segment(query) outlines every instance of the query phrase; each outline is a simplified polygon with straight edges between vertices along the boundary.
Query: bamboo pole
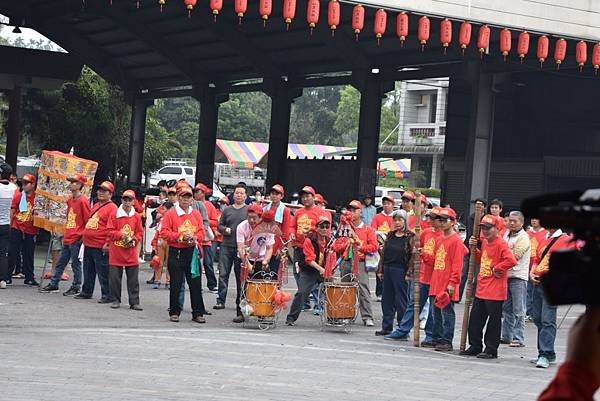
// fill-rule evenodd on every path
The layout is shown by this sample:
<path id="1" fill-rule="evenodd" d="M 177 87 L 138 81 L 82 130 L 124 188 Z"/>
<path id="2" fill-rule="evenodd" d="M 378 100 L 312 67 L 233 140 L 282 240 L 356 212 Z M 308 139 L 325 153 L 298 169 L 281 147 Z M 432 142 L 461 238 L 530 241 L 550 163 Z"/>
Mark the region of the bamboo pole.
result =
<path id="1" fill-rule="evenodd" d="M 413 269 L 412 280 L 413 278 L 414 291 L 413 295 L 414 303 L 413 335 L 414 347 L 420 347 L 420 290 L 420 282 L 419 278 L 420 274 L 420 257 L 418 254 L 414 254 Z M 415 238 L 414 247 L 419 250 L 420 246 L 421 218 L 421 192 L 416 190 L 415 197 L 415 207 L 414 211 L 416 219 L 415 224 Z"/>

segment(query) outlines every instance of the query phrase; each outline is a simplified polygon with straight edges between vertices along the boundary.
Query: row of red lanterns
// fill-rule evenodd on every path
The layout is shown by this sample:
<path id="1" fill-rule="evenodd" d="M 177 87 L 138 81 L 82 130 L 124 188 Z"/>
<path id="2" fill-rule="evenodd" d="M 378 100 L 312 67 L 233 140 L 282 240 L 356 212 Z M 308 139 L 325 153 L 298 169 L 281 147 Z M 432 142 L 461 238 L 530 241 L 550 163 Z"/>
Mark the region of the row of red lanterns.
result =
<path id="1" fill-rule="evenodd" d="M 339 0 L 329 0 L 327 11 L 327 22 L 333 35 L 340 25 L 341 7 Z M 357 41 L 364 28 L 365 22 L 365 8 L 359 4 L 353 7 L 351 25 Z M 402 47 L 409 34 L 409 15 L 405 12 L 399 12 L 396 18 L 396 34 Z M 383 9 L 379 9 L 375 12 L 373 31 L 377 39 L 378 45 L 387 29 L 387 12 Z M 421 16 L 418 21 L 417 38 L 423 49 L 430 40 L 431 23 L 427 16 Z M 307 9 L 307 22 L 312 34 L 312 30 L 316 27 L 320 18 L 320 0 L 308 0 Z M 479 27 L 476 46 L 482 56 L 490 47 L 491 28 L 486 24 Z M 451 43 L 453 34 L 452 21 L 446 18 L 440 22 L 440 42 L 445 52 Z M 536 56 L 541 66 L 549 58 L 550 40 L 546 35 L 540 35 L 537 41 Z M 499 46 L 501 55 L 506 60 L 512 49 L 512 31 L 504 27 L 500 32 Z M 463 52 L 471 43 L 473 29 L 471 23 L 463 21 L 459 29 L 458 42 Z M 518 35 L 517 44 L 517 54 L 522 62 L 528 54 L 530 49 L 530 34 L 524 30 Z M 561 37 L 555 43 L 553 57 L 558 70 L 565 59 L 567 50 L 567 41 Z M 287 28 L 295 19 L 297 0 L 283 0 L 283 18 Z M 586 65 L 588 57 L 588 49 L 586 41 L 579 41 L 576 45 L 575 57 L 580 70 Z M 259 13 L 265 24 L 272 12 L 273 0 L 259 0 Z M 241 22 L 248 9 L 248 0 L 234 0 L 234 9 L 236 14 Z M 592 64 L 597 74 L 600 67 L 600 43 L 596 43 L 592 51 Z M 223 8 L 223 0 L 210 0 L 210 7 L 214 16 L 215 20 Z M 198 0 L 182 0 L 190 16 Z M 166 4 L 167 0 L 158 0 L 161 10 Z M 137 8 L 141 0 L 136 0 Z"/>

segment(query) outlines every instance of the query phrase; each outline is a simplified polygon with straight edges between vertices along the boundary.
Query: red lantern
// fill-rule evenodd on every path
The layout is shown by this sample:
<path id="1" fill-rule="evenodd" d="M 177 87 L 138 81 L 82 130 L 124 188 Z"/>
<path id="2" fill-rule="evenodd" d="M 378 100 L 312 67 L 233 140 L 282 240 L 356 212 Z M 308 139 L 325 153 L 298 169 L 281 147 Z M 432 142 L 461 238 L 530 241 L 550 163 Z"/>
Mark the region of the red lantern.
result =
<path id="1" fill-rule="evenodd" d="M 358 41 L 359 35 L 364 27 L 364 16 L 365 12 L 362 5 L 358 4 L 353 8 L 352 19 L 352 28 L 356 36 L 356 41 Z"/>
<path id="2" fill-rule="evenodd" d="M 464 55 L 465 50 L 469 45 L 471 40 L 472 32 L 472 26 L 469 22 L 465 21 L 461 24 L 459 32 L 459 43 Z"/>
<path id="3" fill-rule="evenodd" d="M 396 33 L 401 43 L 402 48 L 404 43 L 409 33 L 409 25 L 408 16 L 406 12 L 402 12 L 397 15 L 396 24 Z"/>
<path id="4" fill-rule="evenodd" d="M 379 46 L 381 37 L 385 34 L 387 23 L 387 14 L 384 9 L 380 9 L 375 13 L 374 28 L 374 32 L 377 39 L 377 43 Z"/>
<path id="5" fill-rule="evenodd" d="M 540 66 L 542 67 L 544 62 L 548 57 L 549 51 L 549 40 L 547 36 L 543 35 L 538 38 L 537 47 L 537 57 L 540 62 Z"/>
<path id="6" fill-rule="evenodd" d="M 247 0 L 235 0 L 234 5 L 235 12 L 239 19 L 239 23 L 241 26 L 242 20 L 242 19 L 247 10 Z"/>
<path id="7" fill-rule="evenodd" d="M 452 40 L 452 22 L 448 19 L 446 18 L 440 22 L 440 41 L 444 49 L 444 54 L 446 54 L 446 51 L 448 47 Z"/>
<path id="8" fill-rule="evenodd" d="M 188 18 L 192 17 L 191 16 L 191 13 L 193 9 L 196 5 L 197 4 L 197 0 L 184 0 L 184 4 L 186 7 L 188 11 Z"/>
<path id="9" fill-rule="evenodd" d="M 490 29 L 488 25 L 484 25 L 480 27 L 478 35 L 477 46 L 481 55 L 489 48 L 490 38 L 490 33 L 491 33 Z"/>
<path id="10" fill-rule="evenodd" d="M 319 18 L 320 10 L 320 4 L 319 0 L 309 0 L 307 7 L 307 22 L 310 28 L 311 36 L 313 31 L 313 30 L 318 22 Z"/>
<path id="11" fill-rule="evenodd" d="M 512 45 L 512 35 L 511 31 L 506 28 L 505 28 L 501 30 L 500 35 L 500 49 L 501 53 L 504 58 L 505 62 L 507 57 L 510 52 Z"/>
<path id="12" fill-rule="evenodd" d="M 294 18 L 295 18 L 296 8 L 296 0 L 284 0 L 283 7 L 283 15 L 284 21 L 286 25 L 286 30 L 289 30 L 289 26 Z"/>
<path id="13" fill-rule="evenodd" d="M 419 19 L 418 26 L 418 39 L 419 41 L 422 46 L 422 52 L 424 49 L 424 47 L 430 37 L 430 21 L 427 16 L 423 16 Z"/>
<path id="14" fill-rule="evenodd" d="M 272 0 L 260 0 L 259 3 L 259 13 L 261 17 L 263 20 L 263 26 L 266 26 L 266 23 L 270 16 L 272 12 Z"/>
<path id="15" fill-rule="evenodd" d="M 328 5 L 328 24 L 332 32 L 332 36 L 334 36 L 336 30 L 340 23 L 340 3 L 336 0 L 331 0 Z"/>
<path id="16" fill-rule="evenodd" d="M 525 31 L 520 33 L 518 39 L 517 52 L 522 64 L 525 57 L 529 51 L 530 41 L 530 35 Z"/>
<path id="17" fill-rule="evenodd" d="M 166 4 L 166 0 L 158 0 L 158 2 L 160 6 L 160 12 L 163 12 L 163 9 Z M 111 6 L 112 4 L 112 0 L 111 1 Z"/>
<path id="18" fill-rule="evenodd" d="M 598 43 L 594 45 L 592 53 L 592 64 L 594 68 L 596 76 L 598 72 L 598 69 L 600 69 L 600 43 Z"/>
<path id="19" fill-rule="evenodd" d="M 576 60 L 580 68 L 580 72 L 582 71 L 583 67 L 587 61 L 587 43 L 584 41 L 579 41 L 576 46 Z"/>
<path id="20" fill-rule="evenodd" d="M 565 59 L 566 55 L 567 47 L 567 41 L 562 38 L 556 41 L 554 55 L 555 62 L 557 66 L 557 71 L 560 67 L 560 66 Z"/>
<path id="21" fill-rule="evenodd" d="M 215 23 L 217 19 L 217 16 L 220 12 L 222 10 L 223 4 L 223 0 L 210 0 L 210 7 L 212 11 L 214 18 Z"/>

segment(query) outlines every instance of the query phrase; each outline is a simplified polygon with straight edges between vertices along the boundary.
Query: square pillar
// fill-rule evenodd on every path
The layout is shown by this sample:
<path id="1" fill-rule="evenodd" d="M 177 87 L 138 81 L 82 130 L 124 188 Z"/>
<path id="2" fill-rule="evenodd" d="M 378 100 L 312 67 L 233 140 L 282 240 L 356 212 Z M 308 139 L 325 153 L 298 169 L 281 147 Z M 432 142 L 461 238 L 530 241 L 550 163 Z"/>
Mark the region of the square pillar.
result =
<path id="1" fill-rule="evenodd" d="M 13 90 L 10 91 L 9 96 L 9 108 L 6 132 L 6 145 L 5 160 L 13 169 L 13 173 L 17 174 L 17 161 L 20 138 L 22 107 L 22 92 L 21 87 L 15 86 Z"/>
<path id="2" fill-rule="evenodd" d="M 201 182 L 212 188 L 214 177 L 214 166 L 216 147 L 218 120 L 218 113 L 220 104 L 228 100 L 230 95 L 217 94 L 214 88 L 206 88 L 199 91 L 196 97 L 199 101 L 200 105 L 199 128 L 196 162 L 196 171 L 195 175 L 196 183 Z"/>
<path id="3" fill-rule="evenodd" d="M 147 108 L 154 104 L 154 100 L 142 99 L 133 99 L 132 104 L 129 149 L 129 161 L 128 166 L 129 170 L 128 177 L 128 186 L 133 187 L 140 187 L 143 175 L 143 161 L 145 142 L 145 132 L 146 126 Z"/>

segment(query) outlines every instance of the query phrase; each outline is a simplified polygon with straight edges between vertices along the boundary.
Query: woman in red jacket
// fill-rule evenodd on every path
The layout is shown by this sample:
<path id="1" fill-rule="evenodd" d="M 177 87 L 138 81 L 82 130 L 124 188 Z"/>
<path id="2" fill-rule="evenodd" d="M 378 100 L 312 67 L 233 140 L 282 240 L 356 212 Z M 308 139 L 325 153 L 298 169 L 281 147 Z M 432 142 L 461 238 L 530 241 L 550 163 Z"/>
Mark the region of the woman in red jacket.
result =
<path id="1" fill-rule="evenodd" d="M 109 288 L 113 301 L 111 308 L 115 309 L 120 307 L 123 270 L 127 277 L 127 286 L 129 303 L 132 310 L 141 311 L 139 296 L 139 263 L 137 247 L 142 237 L 143 231 L 141 217 L 134 208 L 135 194 L 133 190 L 125 190 L 121 196 L 122 203 L 114 214 L 110 216 L 107 226 L 108 231 L 109 251 Z"/>

